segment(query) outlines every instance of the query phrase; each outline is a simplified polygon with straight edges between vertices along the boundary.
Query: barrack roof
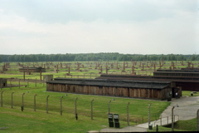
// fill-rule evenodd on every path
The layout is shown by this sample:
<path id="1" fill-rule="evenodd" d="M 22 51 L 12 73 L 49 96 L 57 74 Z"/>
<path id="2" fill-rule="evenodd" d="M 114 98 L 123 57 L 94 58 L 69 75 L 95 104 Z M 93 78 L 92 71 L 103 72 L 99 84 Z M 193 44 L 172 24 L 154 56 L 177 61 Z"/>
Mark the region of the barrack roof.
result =
<path id="1" fill-rule="evenodd" d="M 117 87 L 134 88 L 152 89 L 163 89 L 170 86 L 171 81 L 144 81 L 136 80 L 138 81 L 126 80 L 120 80 L 102 79 L 77 79 L 59 78 L 55 78 L 54 81 L 49 81 L 46 83 L 55 84 L 77 85 L 90 86 L 108 87 Z"/>

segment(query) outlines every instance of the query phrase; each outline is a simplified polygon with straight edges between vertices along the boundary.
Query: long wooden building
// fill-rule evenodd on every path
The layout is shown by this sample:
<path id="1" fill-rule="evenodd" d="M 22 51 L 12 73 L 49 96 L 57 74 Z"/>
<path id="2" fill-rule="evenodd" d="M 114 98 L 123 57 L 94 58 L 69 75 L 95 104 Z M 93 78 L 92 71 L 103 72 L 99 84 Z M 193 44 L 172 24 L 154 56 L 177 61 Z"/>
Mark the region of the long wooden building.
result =
<path id="1" fill-rule="evenodd" d="M 104 79 L 121 80 L 132 80 L 155 81 L 169 81 L 176 85 L 173 86 L 179 87 L 183 90 L 198 91 L 199 91 L 199 68 L 183 68 L 185 69 L 177 70 L 158 70 L 154 72 L 153 76 L 149 76 L 131 75 L 108 75 L 104 74 L 97 78 L 98 79 Z"/>
<path id="2" fill-rule="evenodd" d="M 116 96 L 136 98 L 143 98 L 160 99 L 165 100 L 163 99 L 168 99 L 172 97 L 181 97 L 182 93 L 181 91 L 184 90 L 199 91 L 199 68 L 185 68 L 180 70 L 159 70 L 155 71 L 153 76 L 126 75 L 117 75 L 103 74 L 99 77 L 95 79 L 72 79 L 60 78 L 56 78 L 52 81 L 47 81 L 47 91 L 65 92 L 70 93 L 88 94 L 97 95 Z"/>
<path id="3" fill-rule="evenodd" d="M 162 100 L 171 98 L 172 88 L 172 83 L 167 81 L 158 82 L 154 81 L 142 81 L 118 80 L 97 79 L 74 79 L 60 78 L 56 78 L 52 81 L 48 81 L 47 84 L 47 91 L 64 92 L 69 93 L 88 94 L 95 95 L 116 96 L 122 97 L 139 98 L 158 99 Z M 180 89 L 176 88 L 174 89 L 178 90 L 179 95 L 180 97 L 181 93 Z"/>

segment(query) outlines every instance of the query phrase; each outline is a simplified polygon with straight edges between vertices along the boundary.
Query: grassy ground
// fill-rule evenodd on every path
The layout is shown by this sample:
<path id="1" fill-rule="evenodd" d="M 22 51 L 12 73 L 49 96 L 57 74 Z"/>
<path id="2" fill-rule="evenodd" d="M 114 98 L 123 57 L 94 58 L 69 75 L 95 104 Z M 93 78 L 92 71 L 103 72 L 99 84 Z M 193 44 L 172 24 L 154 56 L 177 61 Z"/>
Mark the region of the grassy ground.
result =
<path id="1" fill-rule="evenodd" d="M 172 132 L 172 131 L 171 127 L 168 127 L 158 126 L 158 130 L 157 127 L 155 127 L 151 130 L 148 130 L 148 132 L 158 132 L 156 131 L 161 132 Z M 184 131 L 191 131 L 193 130 L 189 130 L 177 129 L 175 127 L 174 131 L 179 131 L 177 132 Z"/>
<path id="2" fill-rule="evenodd" d="M 103 128 L 108 127 L 108 120 L 107 116 L 108 110 L 108 104 L 110 101 L 110 112 L 114 114 L 119 114 L 121 127 L 127 126 L 127 103 L 130 103 L 129 107 L 130 123 L 132 125 L 139 123 L 147 122 L 148 118 L 148 104 L 152 104 L 151 107 L 151 119 L 154 120 L 158 118 L 161 113 L 171 102 L 153 100 L 113 97 L 90 95 L 83 95 L 64 93 L 60 93 L 46 92 L 44 84 L 37 84 L 35 88 L 35 83 L 29 83 L 29 87 L 22 87 L 4 88 L 0 91 L 1 95 L 1 99 L 0 99 L 2 107 L 0 107 L 0 127 L 9 127 L 3 131 L 8 132 L 72 132 L 86 132 L 90 130 L 99 130 Z M 75 107 L 74 104 L 77 97 L 77 106 L 78 120 L 75 119 L 74 111 Z M 94 98 L 93 107 L 93 120 L 91 120 L 91 102 Z M 46 113 L 46 99 L 49 94 L 48 109 L 48 113 Z M 60 100 L 63 95 L 62 104 L 62 115 L 60 115 Z M 23 112 L 21 111 L 22 101 L 22 94 L 25 93 L 23 96 L 24 104 L 24 108 Z M 11 110 L 11 95 L 13 91 L 13 102 L 14 106 Z M 34 97 L 37 93 L 36 100 L 36 111 L 34 111 Z M 21 85 L 26 85 L 27 83 L 21 81 Z"/>
<path id="3" fill-rule="evenodd" d="M 197 125 L 196 127 L 197 123 L 197 119 L 195 117 L 194 119 L 188 120 L 179 120 L 174 126 L 174 131 L 186 131 L 190 132 L 193 131 L 197 131 Z M 165 127 L 159 126 L 158 129 L 159 132 L 169 132 L 171 131 L 171 127 Z M 150 132 L 156 132 L 157 129 L 155 128 L 157 127 L 153 128 L 153 130 L 147 130 Z"/>
<path id="4" fill-rule="evenodd" d="M 191 96 L 192 93 L 193 95 L 194 96 L 199 96 L 199 92 L 187 91 L 182 91 L 182 95 L 185 96 Z"/>
<path id="5" fill-rule="evenodd" d="M 29 82 L 29 86 L 25 87 L 23 86 L 28 85 L 26 82 L 21 82 L 22 87 L 4 88 L 0 90 L 0 102 L 2 107 L 0 107 L 0 129 L 5 129 L 0 131 L 12 133 L 35 132 L 43 132 L 41 133 L 50 132 L 68 132 L 73 133 L 80 132 L 84 133 L 90 130 L 99 130 L 108 127 L 108 121 L 107 117 L 108 109 L 108 104 L 110 101 L 110 109 L 111 113 L 119 114 L 120 118 L 120 123 L 121 127 L 127 126 L 127 103 L 130 103 L 129 108 L 130 121 L 130 125 L 134 125 L 137 123 L 142 123 L 147 122 L 148 118 L 148 105 L 151 104 L 151 120 L 158 119 L 163 110 L 171 103 L 167 101 L 160 101 L 145 99 L 122 98 L 116 97 L 112 97 L 88 95 L 83 95 L 64 93 L 60 93 L 46 92 L 45 86 L 41 84 L 30 83 Z M 78 78 L 84 78 L 84 75 L 88 75 L 90 76 L 85 78 L 95 78 L 89 75 L 99 76 L 99 70 L 94 68 L 95 67 L 94 62 L 91 69 L 88 66 L 84 68 L 80 68 L 82 71 L 76 71 L 76 66 L 72 63 L 71 70 L 71 75 L 82 75 L 82 77 L 75 77 Z M 11 67 L 5 73 L 0 75 L 0 78 L 18 78 L 23 79 L 23 73 L 18 72 L 18 66 L 16 66 L 16 63 L 11 63 Z M 195 119 L 188 121 L 179 121 L 175 127 L 175 131 L 180 130 L 195 131 Z M 57 77 L 65 77 L 68 70 L 67 68 L 60 69 L 59 73 L 55 73 L 53 67 L 47 70 L 43 75 L 53 74 L 54 78 Z M 147 67 L 143 72 L 139 65 L 142 62 L 138 62 L 135 70 L 137 74 L 144 74 L 151 75 L 153 71 L 153 67 L 149 69 Z M 122 67 L 122 63 L 120 61 L 120 69 L 109 69 L 109 73 L 116 74 L 121 74 Z M 32 75 L 26 75 L 26 79 L 39 79 L 39 73 L 32 73 Z M 78 120 L 75 119 L 74 110 L 75 109 L 74 104 L 76 97 L 77 99 L 77 106 Z M 46 99 L 49 94 L 49 102 L 48 113 L 46 113 Z M 93 107 L 93 120 L 91 120 L 91 102 L 94 98 Z M 167 62 L 161 69 L 169 69 L 171 62 Z M 171 131 L 171 128 L 159 127 L 159 131 Z M 22 101 L 22 95 L 24 92 L 24 112 L 21 111 Z M 60 115 L 60 99 L 63 95 L 62 110 L 62 115 Z M 13 93 L 14 108 L 11 110 L 11 94 Z M 131 74 L 131 67 L 126 68 L 124 74 Z M 183 96 L 190 96 L 191 92 L 189 91 L 183 91 Z M 34 97 L 37 93 L 36 100 L 36 111 L 34 111 Z M 185 68 L 187 63 L 183 66 L 178 62 L 177 68 Z M 195 96 L 199 96 L 199 92 L 192 95 Z M 103 68 L 103 73 L 105 73 L 105 65 Z M 18 84 L 18 82 L 12 82 L 12 84 Z M 2 62 L 0 65 L 2 68 Z M 190 125 L 187 123 L 192 123 Z M 158 66 L 155 67 L 158 69 Z"/>
<path id="6" fill-rule="evenodd" d="M 195 117 L 194 119 L 188 120 L 181 120 L 176 123 L 175 127 L 176 129 L 180 129 L 190 131 L 197 131 L 197 120 Z"/>
<path id="7" fill-rule="evenodd" d="M 30 109 L 26 109 L 26 111 L 22 112 L 20 110 L 4 108 L 1 108 L 0 118 L 1 118 L 0 124 L 0 128 L 8 128 L 3 131 L 6 132 L 23 133 L 28 132 L 53 133 L 64 133 L 68 132 L 73 133 L 82 132 L 86 132 L 90 130 L 95 130 L 103 128 L 103 126 L 107 126 L 102 124 L 104 124 L 104 123 L 103 119 L 93 120 L 89 119 L 89 117 L 85 117 L 83 116 L 78 120 L 73 119 L 73 116 L 69 114 L 64 114 L 61 116 L 58 114 L 60 113 L 52 112 L 48 114 L 45 113 L 40 110 L 37 111 L 39 112 L 34 112 Z"/>
<path id="8" fill-rule="evenodd" d="M 96 66 L 97 62 L 78 62 L 82 64 L 78 72 L 77 67 L 77 62 L 62 62 L 62 67 L 61 69 L 60 62 L 54 62 L 50 65 L 46 65 L 47 68 L 47 66 L 49 67 L 44 74 L 44 75 L 49 74 L 53 74 L 55 78 L 56 77 L 65 77 L 68 72 L 68 68 L 63 64 L 71 64 L 70 67 L 70 73 L 72 76 L 77 75 L 88 75 L 99 76 L 99 72 L 101 71 L 99 65 L 97 68 Z M 132 70 L 132 62 L 126 62 L 125 72 L 122 72 L 123 68 L 123 63 L 125 62 L 100 62 L 100 63 L 102 66 L 102 73 L 106 73 L 106 66 L 107 66 L 109 70 L 108 71 L 109 74 L 131 74 Z M 135 66 L 135 71 L 137 75 L 152 75 L 154 70 L 154 68 L 148 60 L 148 62 L 146 61 L 140 62 L 142 61 L 137 61 Z M 14 63 L 10 63 L 10 66 L 7 71 L 3 72 L 5 73 L 4 75 L 0 75 L 0 79 L 2 77 L 8 77 L 23 78 L 23 73 L 18 71 L 20 67 L 16 63 L 12 62 Z M 44 66 L 42 65 L 47 63 L 45 62 L 40 62 L 38 63 L 34 62 L 24 63 L 26 62 L 22 63 L 25 66 L 31 66 L 34 64 L 37 66 Z M 175 67 L 176 69 L 185 68 L 187 67 L 187 63 L 185 61 L 183 65 L 182 65 L 180 61 L 176 62 L 175 63 Z M 165 63 L 161 68 L 162 69 L 170 69 L 170 67 L 172 63 L 170 61 L 166 61 L 163 63 Z M 34 79 L 36 78 L 39 79 L 39 73 L 32 73 L 32 75 L 27 75 L 26 74 L 27 78 Z M 156 63 L 156 70 L 160 68 L 159 61 L 155 62 L 152 63 Z M 59 71 L 58 73 L 54 72 L 54 69 L 57 64 L 58 66 Z M 195 64 L 194 66 L 197 67 L 198 65 L 198 61 L 196 62 L 191 62 Z M 0 63 L 0 67 L 1 69 L 4 63 Z M 119 70 L 116 66 L 116 63 L 119 63 L 118 68 L 119 66 Z M 142 64 L 146 64 L 144 66 L 144 70 Z M 148 63 L 148 67 L 147 65 Z"/>

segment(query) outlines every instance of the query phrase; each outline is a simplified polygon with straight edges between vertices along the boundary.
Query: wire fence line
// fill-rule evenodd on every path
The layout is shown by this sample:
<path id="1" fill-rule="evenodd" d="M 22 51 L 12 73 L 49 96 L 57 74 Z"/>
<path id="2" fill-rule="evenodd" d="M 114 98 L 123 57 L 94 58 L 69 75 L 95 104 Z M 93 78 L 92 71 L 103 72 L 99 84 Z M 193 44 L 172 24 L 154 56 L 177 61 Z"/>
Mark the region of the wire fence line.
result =
<path id="1" fill-rule="evenodd" d="M 60 115 L 69 114 L 74 115 L 74 119 L 77 119 L 77 117 L 81 118 L 81 116 L 84 116 L 89 117 L 94 120 L 96 120 L 99 118 L 107 118 L 108 110 L 108 100 L 107 103 L 102 105 L 95 99 L 84 101 L 80 98 L 76 96 L 68 96 L 69 94 L 56 95 L 44 94 L 38 94 L 31 92 L 28 90 L 24 91 L 24 93 L 16 91 L 6 91 L 6 89 L 4 89 L 0 91 L 0 99 L 1 107 L 5 108 L 16 109 L 21 110 L 21 112 L 31 111 L 36 113 L 39 112 L 45 112 L 48 114 L 60 113 Z M 148 120 L 147 115 L 146 113 L 146 116 L 139 116 L 135 115 L 130 110 L 128 121 L 132 124 L 138 124 L 146 122 Z M 122 109 L 125 111 L 120 114 L 120 120 L 122 121 L 126 121 L 127 123 L 126 104 Z M 117 103 L 111 103 L 111 113 L 118 113 L 117 109 Z M 152 114 L 153 117 L 156 114 Z M 76 104 L 75 102 L 76 99 Z"/>

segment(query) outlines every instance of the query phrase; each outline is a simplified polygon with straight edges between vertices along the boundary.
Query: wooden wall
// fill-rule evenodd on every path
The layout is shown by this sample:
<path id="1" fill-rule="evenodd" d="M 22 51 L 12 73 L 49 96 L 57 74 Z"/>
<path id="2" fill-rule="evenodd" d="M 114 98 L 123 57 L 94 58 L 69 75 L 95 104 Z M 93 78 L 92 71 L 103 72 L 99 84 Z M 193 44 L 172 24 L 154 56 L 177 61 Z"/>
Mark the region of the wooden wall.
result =
<path id="1" fill-rule="evenodd" d="M 80 85 L 74 85 L 58 84 L 48 83 L 47 86 L 47 91 L 65 92 L 70 93 L 88 94 L 97 95 L 115 96 L 123 97 L 140 98 L 155 99 L 159 99 L 163 100 L 168 98 L 168 93 L 172 91 L 171 90 L 170 88 L 160 89 L 154 89 L 136 88 L 126 88 L 114 87 L 98 86 Z"/>
<path id="2" fill-rule="evenodd" d="M 195 91 L 199 91 L 199 82 L 190 82 L 192 81 L 188 82 L 180 82 L 176 81 L 176 86 L 179 86 L 183 89 L 181 90 Z"/>

